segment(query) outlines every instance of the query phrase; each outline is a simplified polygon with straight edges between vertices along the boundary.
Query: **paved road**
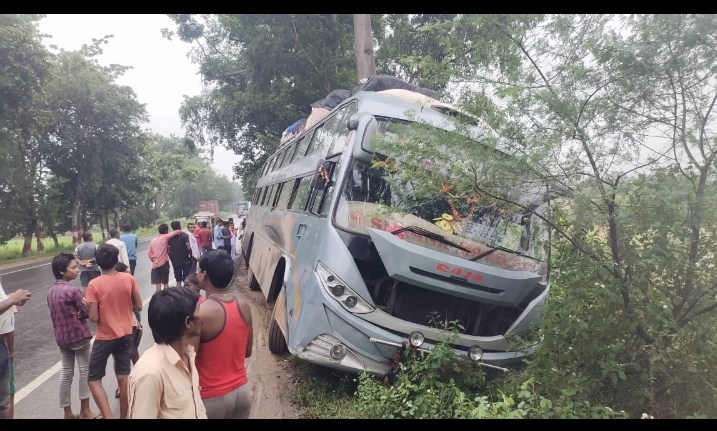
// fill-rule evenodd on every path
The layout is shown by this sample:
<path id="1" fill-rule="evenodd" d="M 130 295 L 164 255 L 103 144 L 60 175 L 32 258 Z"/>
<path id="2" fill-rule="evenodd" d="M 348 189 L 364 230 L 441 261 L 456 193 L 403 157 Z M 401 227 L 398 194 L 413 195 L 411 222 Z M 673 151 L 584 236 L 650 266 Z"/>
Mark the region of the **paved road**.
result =
<path id="1" fill-rule="evenodd" d="M 32 291 L 32 297 L 16 314 L 15 385 L 17 389 L 15 407 L 15 418 L 63 418 L 63 411 L 59 406 L 59 384 L 60 354 L 54 338 L 52 326 L 46 300 L 47 293 L 54 280 L 50 264 L 35 264 L 0 272 L 0 281 L 8 294 L 19 288 L 24 288 Z M 140 347 L 141 353 L 153 344 L 150 328 L 146 324 L 146 309 L 150 298 L 155 289 L 150 283 L 150 264 L 147 254 L 149 239 L 139 241 L 138 262 L 135 274 L 144 303 L 142 318 L 145 328 Z M 119 401 L 113 397 L 117 384 L 110 359 L 106 375 L 103 382 L 111 401 L 115 415 L 119 416 Z M 74 412 L 79 414 L 78 383 L 78 375 L 75 367 L 75 377 L 72 389 L 73 407 Z M 172 274 L 170 270 L 170 286 L 175 285 Z M 99 412 L 93 400 L 91 404 L 94 411 Z M 72 283 L 80 288 L 79 278 Z M 95 333 L 95 325 L 90 323 L 91 331 Z"/>

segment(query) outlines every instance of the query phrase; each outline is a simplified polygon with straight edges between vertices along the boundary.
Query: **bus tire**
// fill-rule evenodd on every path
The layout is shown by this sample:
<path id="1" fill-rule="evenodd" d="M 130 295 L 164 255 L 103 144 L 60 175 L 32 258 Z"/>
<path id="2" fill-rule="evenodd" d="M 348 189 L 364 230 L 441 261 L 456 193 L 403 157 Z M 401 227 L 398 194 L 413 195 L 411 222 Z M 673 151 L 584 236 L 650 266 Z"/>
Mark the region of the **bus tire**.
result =
<path id="1" fill-rule="evenodd" d="M 249 286 L 250 291 L 260 291 L 261 288 L 249 264 L 251 255 L 253 251 L 253 236 L 251 237 L 245 258 L 247 269 L 247 275 Z"/>
<path id="2" fill-rule="evenodd" d="M 247 270 L 247 274 L 249 285 L 249 289 L 252 291 L 260 291 L 261 289 L 260 285 L 259 284 L 250 267 L 249 266 Z"/>
<path id="3" fill-rule="evenodd" d="M 288 352 L 286 340 L 274 316 L 274 313 L 272 313 L 272 318 L 271 323 L 269 328 L 268 339 L 268 346 L 271 353 L 279 355 L 283 355 Z M 273 309 L 276 310 L 276 303 Z"/>

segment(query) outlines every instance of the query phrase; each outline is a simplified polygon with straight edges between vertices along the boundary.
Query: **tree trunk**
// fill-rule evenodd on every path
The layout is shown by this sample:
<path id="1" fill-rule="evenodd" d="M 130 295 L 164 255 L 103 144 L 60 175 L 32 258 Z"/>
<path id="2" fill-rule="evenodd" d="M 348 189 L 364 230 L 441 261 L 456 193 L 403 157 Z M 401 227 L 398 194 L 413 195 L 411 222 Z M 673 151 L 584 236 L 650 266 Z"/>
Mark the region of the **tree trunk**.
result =
<path id="1" fill-rule="evenodd" d="M 22 252 L 23 257 L 27 256 L 31 251 L 32 238 L 36 230 L 37 219 L 33 217 L 30 217 L 24 235 L 24 242 Z"/>
<path id="2" fill-rule="evenodd" d="M 115 209 L 113 209 L 114 227 L 119 230 L 120 230 L 120 223 L 119 225 L 120 217 L 118 211 Z"/>
<path id="3" fill-rule="evenodd" d="M 101 212 L 99 215 L 99 220 L 101 233 L 102 237 L 102 241 L 105 241 L 105 233 L 106 231 L 104 221 L 104 216 L 103 218 Z"/>
<path id="4" fill-rule="evenodd" d="M 37 248 L 36 246 L 37 253 L 44 253 L 45 249 L 43 241 L 42 228 L 40 223 L 39 222 L 35 224 L 37 225 L 36 226 L 35 232 Z"/>
<path id="5" fill-rule="evenodd" d="M 358 81 L 376 74 L 375 55 L 374 57 L 372 30 L 371 27 L 370 14 L 353 14 L 354 31 L 355 41 L 355 59 Z"/>
<path id="6" fill-rule="evenodd" d="M 60 244 L 58 240 L 57 234 L 54 231 L 50 231 L 49 234 L 53 240 L 55 249 L 59 249 L 60 248 Z"/>
<path id="7" fill-rule="evenodd" d="M 110 239 L 111 238 L 109 234 L 110 227 L 109 216 L 109 211 L 105 209 L 106 210 L 102 211 L 102 215 L 104 218 L 104 222 L 106 231 L 106 235 L 105 237 L 105 232 L 103 232 L 103 240 L 106 241 Z"/>
<path id="8" fill-rule="evenodd" d="M 81 204 L 82 186 L 82 182 L 81 177 L 78 181 L 78 184 L 75 197 L 73 204 L 72 217 L 72 238 L 73 244 L 77 244 L 81 243 L 82 228 L 81 223 Z"/>

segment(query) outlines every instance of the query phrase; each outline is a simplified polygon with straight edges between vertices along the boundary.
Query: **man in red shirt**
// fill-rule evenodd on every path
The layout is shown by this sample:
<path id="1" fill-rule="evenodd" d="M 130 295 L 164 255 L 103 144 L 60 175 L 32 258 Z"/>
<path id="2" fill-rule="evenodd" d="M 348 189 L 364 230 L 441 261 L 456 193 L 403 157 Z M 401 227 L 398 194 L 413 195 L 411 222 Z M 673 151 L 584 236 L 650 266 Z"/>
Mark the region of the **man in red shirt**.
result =
<path id="1" fill-rule="evenodd" d="M 180 234 L 181 230 L 175 230 L 168 234 L 168 225 L 163 223 L 158 226 L 159 235 L 151 240 L 149 245 L 148 256 L 152 262 L 151 279 L 151 283 L 156 285 L 156 291 L 162 290 L 162 285 L 166 288 L 168 287 L 170 266 L 167 247 L 169 240 L 175 236 Z"/>
<path id="2" fill-rule="evenodd" d="M 212 232 L 208 229 L 207 222 L 201 222 L 201 229 L 199 232 L 199 242 L 201 249 L 202 256 L 206 252 L 212 249 Z"/>

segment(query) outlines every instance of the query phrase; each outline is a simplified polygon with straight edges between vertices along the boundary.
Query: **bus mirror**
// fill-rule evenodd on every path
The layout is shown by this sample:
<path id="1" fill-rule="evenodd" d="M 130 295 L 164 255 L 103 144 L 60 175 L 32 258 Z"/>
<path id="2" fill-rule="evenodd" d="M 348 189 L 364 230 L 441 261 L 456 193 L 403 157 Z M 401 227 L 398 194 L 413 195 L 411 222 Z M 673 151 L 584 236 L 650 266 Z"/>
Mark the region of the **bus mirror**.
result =
<path id="1" fill-rule="evenodd" d="M 349 130 L 356 130 L 357 134 L 353 147 L 353 156 L 357 161 L 368 164 L 373 160 L 374 154 L 374 150 L 371 145 L 371 140 L 377 131 L 377 122 L 373 115 L 366 113 L 359 113 L 352 115 L 348 122 L 348 126 Z"/>

